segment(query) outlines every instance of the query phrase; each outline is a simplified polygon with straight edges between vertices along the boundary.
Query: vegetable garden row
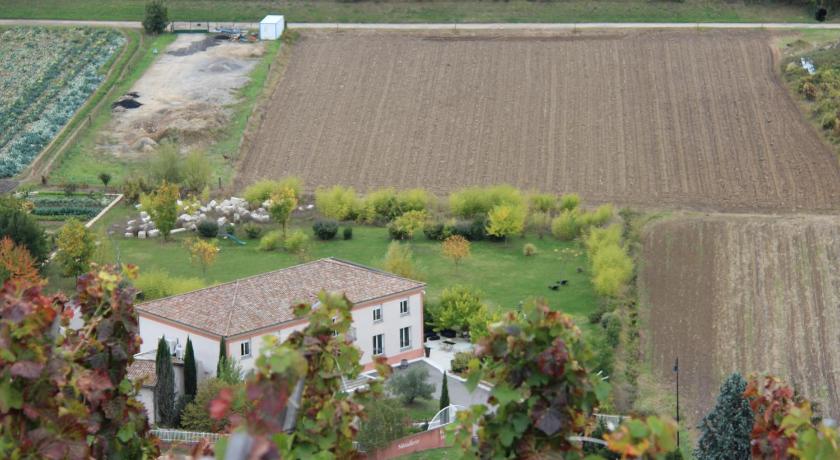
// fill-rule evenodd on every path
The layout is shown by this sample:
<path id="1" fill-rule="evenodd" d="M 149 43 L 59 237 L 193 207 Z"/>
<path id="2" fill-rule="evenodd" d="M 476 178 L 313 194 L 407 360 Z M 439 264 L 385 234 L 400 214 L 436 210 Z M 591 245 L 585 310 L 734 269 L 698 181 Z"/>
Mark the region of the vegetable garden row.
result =
<path id="1" fill-rule="evenodd" d="M 9 177 L 25 169 L 50 142 L 104 80 L 108 64 L 126 42 L 125 37 L 120 32 L 108 29 L 72 28 L 16 27 L 0 32 L 0 55 L 4 64 L 0 67 L 0 177 Z"/>

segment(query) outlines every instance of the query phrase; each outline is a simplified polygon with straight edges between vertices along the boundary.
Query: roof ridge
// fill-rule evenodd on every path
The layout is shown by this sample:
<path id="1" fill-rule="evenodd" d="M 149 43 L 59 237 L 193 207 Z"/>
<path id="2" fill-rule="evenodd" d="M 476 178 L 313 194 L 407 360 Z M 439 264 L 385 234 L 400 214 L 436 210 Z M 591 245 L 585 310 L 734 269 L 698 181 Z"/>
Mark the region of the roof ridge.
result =
<path id="1" fill-rule="evenodd" d="M 333 258 L 327 257 L 290 266 L 273 270 L 252 275 L 221 283 L 203 287 L 198 289 L 155 299 L 137 304 L 137 307 L 141 309 L 143 305 L 166 300 L 177 297 L 180 297 L 198 292 L 214 289 L 238 283 L 240 281 L 248 280 L 270 275 L 279 272 L 316 263 L 317 262 L 326 261 Z"/>
<path id="2" fill-rule="evenodd" d="M 334 257 L 328 257 L 320 260 L 325 260 L 346 265 L 353 267 L 362 269 L 386 276 L 402 280 L 413 282 L 419 284 L 423 285 L 427 284 L 421 281 L 420 281 L 405 277 L 380 269 L 362 264 L 347 260 Z"/>
<path id="3" fill-rule="evenodd" d="M 232 317 L 236 307 L 236 302 L 238 295 L 239 280 L 235 281 L 233 298 L 231 304 L 231 310 L 228 316 L 227 325 L 225 329 L 225 336 L 229 335 L 230 330 L 232 321 Z"/>

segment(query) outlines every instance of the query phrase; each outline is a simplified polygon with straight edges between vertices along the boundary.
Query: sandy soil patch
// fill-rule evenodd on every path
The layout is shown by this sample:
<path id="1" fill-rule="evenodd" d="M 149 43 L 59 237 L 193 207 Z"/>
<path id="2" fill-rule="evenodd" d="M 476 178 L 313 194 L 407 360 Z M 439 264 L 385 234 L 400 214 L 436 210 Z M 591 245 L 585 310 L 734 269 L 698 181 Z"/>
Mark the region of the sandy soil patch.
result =
<path id="1" fill-rule="evenodd" d="M 548 36 L 381 33 L 306 33 L 295 48 L 289 65 L 269 104 L 277 109 L 267 112 L 254 146 L 244 152 L 238 185 L 242 186 L 260 178 L 297 174 L 311 186 L 345 184 L 366 188 L 389 186 L 403 188 L 421 186 L 440 193 L 472 184 L 504 183 L 556 192 L 577 191 L 593 202 L 612 201 L 627 205 L 726 210 L 835 210 L 840 208 L 840 168 L 835 157 L 806 122 L 778 78 L 770 34 L 754 31 L 616 31 Z"/>
<path id="2" fill-rule="evenodd" d="M 641 283 L 649 305 L 649 335 L 645 337 L 653 366 L 667 382 L 673 380 L 671 369 L 676 355 L 680 358 L 681 386 L 685 393 L 694 422 L 713 406 L 720 382 L 731 372 L 776 374 L 784 378 L 808 397 L 819 402 L 824 414 L 837 418 L 840 414 L 840 228 L 836 217 L 802 217 L 713 216 L 669 221 L 651 225 L 644 239 L 644 262 L 640 273 Z"/>
<path id="3" fill-rule="evenodd" d="M 214 133 L 224 126 L 230 115 L 229 105 L 236 101 L 236 91 L 247 83 L 249 74 L 264 52 L 264 45 L 216 40 L 211 36 L 200 34 L 187 34 L 179 36 L 134 85 L 123 105 L 140 105 L 134 108 L 115 107 L 113 120 L 100 141 L 99 148 L 117 155 L 134 158 L 147 151 L 153 150 L 156 144 L 166 138 L 177 140 L 183 146 L 203 144 L 209 141 Z"/>

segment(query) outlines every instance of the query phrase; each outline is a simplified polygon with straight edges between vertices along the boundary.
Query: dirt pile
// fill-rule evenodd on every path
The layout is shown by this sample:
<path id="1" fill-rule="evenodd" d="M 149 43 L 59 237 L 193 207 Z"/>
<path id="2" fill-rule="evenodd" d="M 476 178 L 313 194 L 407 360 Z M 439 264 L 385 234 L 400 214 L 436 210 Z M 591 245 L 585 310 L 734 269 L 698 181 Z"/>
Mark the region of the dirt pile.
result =
<path id="1" fill-rule="evenodd" d="M 157 144 L 166 139 L 177 141 L 183 146 L 204 145 L 210 142 L 215 134 L 225 127 L 230 115 L 229 105 L 236 102 L 236 91 L 247 83 L 249 74 L 264 51 L 263 44 L 247 44 L 216 40 L 213 36 L 197 35 L 180 35 L 165 53 L 161 55 L 132 88 L 133 97 L 129 94 L 115 105 L 114 119 L 97 145 L 99 149 L 116 155 L 137 158 L 143 153 L 153 151 Z M 136 103 L 137 107 L 127 107 Z"/>

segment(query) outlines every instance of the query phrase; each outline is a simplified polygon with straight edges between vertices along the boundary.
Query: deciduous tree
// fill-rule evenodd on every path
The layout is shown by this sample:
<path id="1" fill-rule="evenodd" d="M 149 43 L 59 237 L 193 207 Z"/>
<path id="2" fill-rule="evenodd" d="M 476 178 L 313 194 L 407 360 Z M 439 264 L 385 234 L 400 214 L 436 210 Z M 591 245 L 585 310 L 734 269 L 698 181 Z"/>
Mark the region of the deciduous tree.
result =
<path id="1" fill-rule="evenodd" d="M 164 32 L 168 24 L 168 10 L 163 0 L 153 0 L 146 4 L 144 19 L 142 23 L 145 31 L 150 34 L 159 34 Z"/>
<path id="2" fill-rule="evenodd" d="M 396 241 L 392 241 L 388 247 L 384 262 L 384 268 L 387 271 L 406 278 L 418 279 L 419 275 L 414 267 L 413 254 L 410 247 L 406 244 L 402 244 Z"/>
<path id="3" fill-rule="evenodd" d="M 87 271 L 90 267 L 90 263 L 96 248 L 94 238 L 91 232 L 82 223 L 75 219 L 69 219 L 62 227 L 57 238 L 57 243 L 58 251 L 56 257 L 57 262 L 61 265 L 64 276 L 77 276 Z"/>
<path id="4" fill-rule="evenodd" d="M 144 196 L 141 201 L 143 209 L 145 209 L 165 240 L 168 240 L 170 234 L 176 223 L 178 210 L 177 202 L 180 196 L 178 186 L 165 182 L 150 195 Z"/>
<path id="5" fill-rule="evenodd" d="M 455 285 L 443 290 L 439 304 L 432 309 L 436 330 L 449 329 L 460 332 L 470 330 L 471 322 L 483 319 L 488 316 L 487 306 L 483 301 L 480 291 L 461 285 Z"/>
<path id="6" fill-rule="evenodd" d="M 40 281 L 40 276 L 35 261 L 28 252 L 25 247 L 17 245 L 8 237 L 3 237 L 0 241 L 0 283 L 4 282 L 10 279 L 24 281 L 31 284 L 38 284 Z"/>
<path id="7" fill-rule="evenodd" d="M 217 257 L 220 250 L 218 244 L 215 240 L 211 240 L 198 238 L 191 238 L 186 241 L 186 245 L 190 254 L 192 263 L 197 264 L 202 268 L 203 275 L 206 275 L 206 271 L 209 266 L 213 265 Z"/>
<path id="8" fill-rule="evenodd" d="M 365 406 L 365 419 L 361 421 L 357 440 L 368 452 L 385 447 L 395 440 L 405 436 L 409 433 L 409 422 L 406 418 L 405 411 L 401 409 L 399 402 L 392 399 L 373 400 Z"/>
<path id="9" fill-rule="evenodd" d="M 291 215 L 298 203 L 297 195 L 293 189 L 289 187 L 283 187 L 271 194 L 271 203 L 268 209 L 270 215 L 274 221 L 281 225 L 281 226 L 284 241 L 286 237 L 286 228 Z"/>
<path id="10" fill-rule="evenodd" d="M 43 229 L 29 212 L 25 202 L 13 198 L 3 197 L 0 201 L 0 237 L 8 237 L 16 244 L 25 247 L 33 258 L 40 264 L 47 258 L 50 248 Z"/>
<path id="11" fill-rule="evenodd" d="M 498 238 L 506 240 L 511 237 L 520 235 L 523 231 L 525 222 L 525 211 L 522 206 L 500 205 L 496 205 L 488 214 L 487 233 Z"/>
<path id="12" fill-rule="evenodd" d="M 431 399 L 434 389 L 434 385 L 427 382 L 428 376 L 428 371 L 422 368 L 415 367 L 403 372 L 395 374 L 388 383 L 388 387 L 391 393 L 397 396 L 406 404 L 413 404 L 416 399 Z"/>
<path id="13" fill-rule="evenodd" d="M 470 242 L 462 236 L 458 235 L 452 235 L 445 239 L 441 244 L 441 249 L 444 256 L 452 260 L 457 268 L 462 259 L 470 257 Z"/>

